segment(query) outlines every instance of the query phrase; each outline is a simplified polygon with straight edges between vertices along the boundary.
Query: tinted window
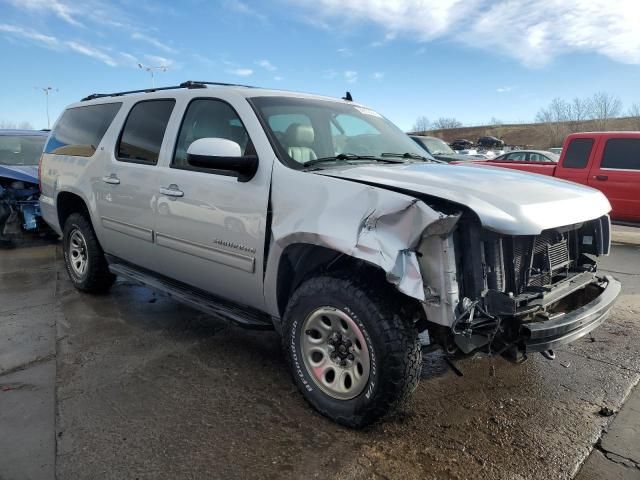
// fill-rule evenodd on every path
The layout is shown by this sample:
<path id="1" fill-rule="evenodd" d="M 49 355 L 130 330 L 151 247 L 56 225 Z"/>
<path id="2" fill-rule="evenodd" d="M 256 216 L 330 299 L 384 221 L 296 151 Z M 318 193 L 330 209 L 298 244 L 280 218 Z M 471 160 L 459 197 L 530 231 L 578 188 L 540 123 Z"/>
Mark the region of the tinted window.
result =
<path id="1" fill-rule="evenodd" d="M 253 147 L 250 142 L 247 132 L 234 109 L 226 103 L 218 100 L 208 99 L 199 99 L 191 102 L 184 117 L 178 137 L 172 166 L 185 169 L 195 169 L 187 163 L 187 148 L 195 141 L 202 138 L 221 138 L 234 141 L 239 144 L 244 155 L 254 154 Z"/>
<path id="2" fill-rule="evenodd" d="M 152 100 L 137 103 L 131 110 L 125 123 L 117 148 L 117 158 L 122 161 L 155 165 L 157 163 L 164 135 L 175 101 L 171 100 Z"/>
<path id="3" fill-rule="evenodd" d="M 88 157 L 94 154 L 105 133 L 122 105 L 121 103 L 111 103 L 107 104 L 92 105 L 67 109 L 62 115 L 51 134 L 45 148 L 45 153 L 64 155 L 84 156 Z"/>
<path id="4" fill-rule="evenodd" d="M 520 152 L 516 153 L 512 153 L 507 156 L 506 159 L 512 161 L 524 161 L 526 156 L 526 152 Z"/>
<path id="5" fill-rule="evenodd" d="M 634 170 L 640 170 L 640 139 L 620 138 L 615 139 L 609 139 L 606 143 L 601 165 L 601 168 L 623 169 Z"/>
<path id="6" fill-rule="evenodd" d="M 571 141 L 566 152 L 563 163 L 563 167 L 576 169 L 585 168 L 588 162 L 594 141 L 593 139 L 583 138 L 579 138 Z"/>
<path id="7" fill-rule="evenodd" d="M 0 165 L 37 165 L 39 161 L 47 136 L 7 135 L 0 135 Z"/>

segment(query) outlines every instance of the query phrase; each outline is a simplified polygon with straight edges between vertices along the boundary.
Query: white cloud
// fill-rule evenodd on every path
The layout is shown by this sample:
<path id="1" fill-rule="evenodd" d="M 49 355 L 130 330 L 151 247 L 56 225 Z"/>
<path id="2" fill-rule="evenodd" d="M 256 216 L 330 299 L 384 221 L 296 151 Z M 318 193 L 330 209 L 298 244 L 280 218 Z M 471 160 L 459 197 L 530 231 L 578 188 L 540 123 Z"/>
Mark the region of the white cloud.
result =
<path id="1" fill-rule="evenodd" d="M 275 76 L 274 79 L 276 81 L 282 81 L 283 79 L 283 77 L 281 76 Z"/>
<path id="2" fill-rule="evenodd" d="M 225 8 L 233 12 L 244 15 L 252 17 L 266 23 L 267 17 L 247 4 L 239 0 L 227 0 L 224 4 Z"/>
<path id="3" fill-rule="evenodd" d="M 0 24 L 0 33 L 4 33 L 34 41 L 44 46 L 51 48 L 59 46 L 59 42 L 57 38 L 34 31 L 20 26 L 7 24 Z"/>
<path id="4" fill-rule="evenodd" d="M 158 67 L 163 66 L 168 68 L 170 67 L 174 67 L 176 63 L 172 59 L 160 56 L 146 54 L 145 58 L 154 65 L 151 66 Z"/>
<path id="5" fill-rule="evenodd" d="M 264 59 L 257 62 L 255 63 L 261 67 L 267 70 L 268 71 L 276 71 L 277 67 L 272 64 L 269 60 Z"/>
<path id="6" fill-rule="evenodd" d="M 508 93 L 512 91 L 513 89 L 513 87 L 509 86 L 504 86 L 496 88 L 496 92 L 501 93 Z"/>
<path id="7" fill-rule="evenodd" d="M 344 57 L 349 57 L 353 55 L 352 51 L 348 48 L 339 48 L 337 51 L 337 53 Z"/>
<path id="8" fill-rule="evenodd" d="M 76 20 L 75 16 L 79 13 L 77 9 L 69 4 L 56 0 L 7 0 L 15 7 L 37 12 L 43 12 L 47 11 L 52 13 L 67 23 L 75 26 L 82 27 L 82 23 Z"/>
<path id="9" fill-rule="evenodd" d="M 139 40 L 147 43 L 167 53 L 177 53 L 176 49 L 162 42 L 155 38 L 139 32 L 134 32 L 131 36 L 132 39 Z"/>
<path id="10" fill-rule="evenodd" d="M 345 80 L 349 83 L 356 83 L 358 79 L 358 73 L 355 71 L 349 70 L 344 72 L 344 76 Z"/>
<path id="11" fill-rule="evenodd" d="M 328 69 L 330 70 L 326 70 L 323 74 L 323 78 L 326 79 L 333 79 L 337 77 L 338 73 L 338 72 L 332 69 Z"/>
<path id="12" fill-rule="evenodd" d="M 384 72 L 375 72 L 372 74 L 372 78 L 375 80 L 382 80 L 384 77 Z"/>
<path id="13" fill-rule="evenodd" d="M 640 64 L 640 36 L 636 27 L 640 24 L 640 6 L 637 0 L 566 0 L 503 0 L 491 2 L 487 0 L 349 0 L 296 0 L 296 4 L 307 10 L 312 10 L 322 20 L 332 20 L 347 24 L 362 23 L 376 24 L 392 37 L 397 35 L 423 42 L 439 39 L 446 39 L 509 56 L 528 66 L 542 65 L 563 54 L 573 52 L 598 53 L 621 63 Z"/>
<path id="14" fill-rule="evenodd" d="M 253 75 L 253 70 L 248 68 L 234 68 L 236 69 L 231 69 L 227 70 L 227 73 L 238 76 L 247 77 Z"/>
<path id="15" fill-rule="evenodd" d="M 68 41 L 64 44 L 72 50 L 76 52 L 98 60 L 104 63 L 109 66 L 113 67 L 117 66 L 117 62 L 109 55 L 102 51 L 92 46 L 73 41 Z"/>

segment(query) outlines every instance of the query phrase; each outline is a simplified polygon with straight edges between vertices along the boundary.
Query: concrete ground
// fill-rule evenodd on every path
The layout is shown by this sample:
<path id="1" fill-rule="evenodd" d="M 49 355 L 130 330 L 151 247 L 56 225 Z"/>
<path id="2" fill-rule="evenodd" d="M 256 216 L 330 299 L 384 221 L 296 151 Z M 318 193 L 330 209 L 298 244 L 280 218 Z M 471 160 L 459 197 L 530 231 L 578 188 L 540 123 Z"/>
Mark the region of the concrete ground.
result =
<path id="1" fill-rule="evenodd" d="M 46 246 L 0 252 L 0 479 L 203 478 L 307 478 L 362 479 L 375 478 L 468 479 L 608 478 L 640 479 L 640 414 L 640 390 L 634 388 L 640 377 L 640 246 L 619 243 L 600 265 L 624 282 L 624 291 L 610 319 L 592 336 L 560 350 L 554 362 L 535 354 L 520 366 L 498 359 L 470 359 L 457 363 L 465 376 L 456 376 L 437 353 L 426 355 L 422 379 L 406 412 L 362 431 L 347 430 L 319 416 L 305 403 L 286 372 L 278 337 L 274 332 L 251 332 L 226 325 L 144 288 L 120 280 L 108 296 L 88 296 L 75 291 L 68 281 L 56 246 Z M 602 416 L 603 407 L 613 410 L 614 416 Z"/>

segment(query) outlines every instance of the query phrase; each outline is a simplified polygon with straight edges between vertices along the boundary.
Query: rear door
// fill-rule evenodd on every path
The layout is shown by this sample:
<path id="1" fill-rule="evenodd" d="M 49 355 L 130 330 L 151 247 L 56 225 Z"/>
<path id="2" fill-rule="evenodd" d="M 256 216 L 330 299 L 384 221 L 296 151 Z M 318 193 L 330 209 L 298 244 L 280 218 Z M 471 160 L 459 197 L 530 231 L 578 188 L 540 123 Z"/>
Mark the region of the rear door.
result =
<path id="1" fill-rule="evenodd" d="M 618 220 L 638 222 L 640 218 L 640 135 L 630 138 L 624 134 L 618 137 L 608 138 L 602 142 L 598 150 L 597 160 L 592 167 L 589 178 L 589 185 L 602 191 L 607 197 L 612 205 L 612 218 Z"/>
<path id="2" fill-rule="evenodd" d="M 555 173 L 556 177 L 571 181 L 585 185 L 589 185 L 589 169 L 595 155 L 596 137 L 587 135 L 581 136 L 571 136 L 564 145 L 563 154 Z"/>
<path id="3" fill-rule="evenodd" d="M 155 212 L 157 197 L 158 171 L 157 165 L 165 135 L 165 131 L 175 105 L 175 99 L 154 99 L 140 101 L 133 105 L 127 117 L 120 133 L 114 150 L 110 152 L 101 176 L 96 183 L 97 202 L 103 234 L 102 242 L 106 252 L 143 267 L 153 269 L 155 261 L 154 252 L 154 243 Z"/>

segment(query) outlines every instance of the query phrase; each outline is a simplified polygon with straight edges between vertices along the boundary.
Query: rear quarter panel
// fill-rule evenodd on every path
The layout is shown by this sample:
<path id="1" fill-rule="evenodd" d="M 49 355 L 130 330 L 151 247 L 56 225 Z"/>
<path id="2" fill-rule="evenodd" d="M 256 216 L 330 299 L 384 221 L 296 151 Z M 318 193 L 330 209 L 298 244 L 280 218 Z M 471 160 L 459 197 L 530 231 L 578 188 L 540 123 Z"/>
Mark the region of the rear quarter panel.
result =
<path id="1" fill-rule="evenodd" d="M 62 192 L 73 193 L 83 199 L 88 209 L 94 229 L 99 240 L 102 236 L 102 228 L 100 222 L 96 222 L 97 201 L 94 186 L 103 176 L 107 145 L 112 145 L 114 136 L 118 135 L 119 129 L 128 110 L 125 101 L 103 137 L 94 154 L 90 157 L 70 155 L 64 155 L 44 153 L 42 157 L 40 170 L 41 188 L 41 194 L 40 201 L 43 218 L 58 234 L 62 234 L 63 225 L 59 224 L 57 204 L 59 196 Z M 57 121 L 52 130 L 56 129 Z"/>

